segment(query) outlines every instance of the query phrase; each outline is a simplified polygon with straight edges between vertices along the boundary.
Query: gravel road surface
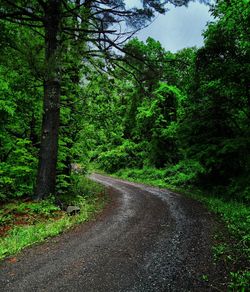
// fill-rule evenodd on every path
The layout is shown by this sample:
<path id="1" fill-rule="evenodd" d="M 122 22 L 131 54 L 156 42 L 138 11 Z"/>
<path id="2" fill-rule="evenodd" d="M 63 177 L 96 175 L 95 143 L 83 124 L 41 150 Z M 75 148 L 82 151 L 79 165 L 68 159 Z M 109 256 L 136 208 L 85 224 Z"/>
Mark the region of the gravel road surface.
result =
<path id="1" fill-rule="evenodd" d="M 79 226 L 57 237 L 50 239 L 45 243 L 25 250 L 17 256 L 17 262 L 6 260 L 0 263 L 0 291 L 15 291 L 19 292 L 38 291 L 103 291 L 107 292 L 130 291 L 226 291 L 223 285 L 224 279 L 224 271 L 214 265 L 211 251 L 214 229 L 217 225 L 215 218 L 199 203 L 169 191 L 95 174 L 90 178 L 107 186 L 111 195 L 112 201 L 100 215 L 93 221 Z"/>

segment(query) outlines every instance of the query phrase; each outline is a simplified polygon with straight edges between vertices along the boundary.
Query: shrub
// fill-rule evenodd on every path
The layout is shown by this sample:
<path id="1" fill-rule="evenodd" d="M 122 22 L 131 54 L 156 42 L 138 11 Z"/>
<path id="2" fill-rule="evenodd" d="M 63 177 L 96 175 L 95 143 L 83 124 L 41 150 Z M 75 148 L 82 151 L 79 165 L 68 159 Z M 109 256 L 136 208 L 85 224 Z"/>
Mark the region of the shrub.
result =
<path id="1" fill-rule="evenodd" d="M 129 141 L 125 141 L 122 145 L 120 145 L 115 148 L 108 151 L 104 152 L 99 155 L 98 160 L 99 165 L 101 168 L 109 173 L 113 173 L 119 170 L 119 169 L 123 169 L 127 167 L 138 167 L 142 166 L 143 158 L 143 145 L 141 144 L 137 144 L 133 142 Z"/>
<path id="2" fill-rule="evenodd" d="M 33 185 L 37 160 L 37 159 L 32 153 L 31 148 L 30 141 L 26 139 L 18 139 L 14 149 L 10 154 L 8 160 L 0 163 L 0 200 L 9 199 L 25 196 L 31 195 L 33 190 Z"/>
<path id="3" fill-rule="evenodd" d="M 196 182 L 198 177 L 205 171 L 204 169 L 198 161 L 194 160 L 182 160 L 177 164 L 173 166 L 171 166 L 166 169 L 165 176 L 165 182 L 168 184 L 179 186 L 194 183 Z"/>

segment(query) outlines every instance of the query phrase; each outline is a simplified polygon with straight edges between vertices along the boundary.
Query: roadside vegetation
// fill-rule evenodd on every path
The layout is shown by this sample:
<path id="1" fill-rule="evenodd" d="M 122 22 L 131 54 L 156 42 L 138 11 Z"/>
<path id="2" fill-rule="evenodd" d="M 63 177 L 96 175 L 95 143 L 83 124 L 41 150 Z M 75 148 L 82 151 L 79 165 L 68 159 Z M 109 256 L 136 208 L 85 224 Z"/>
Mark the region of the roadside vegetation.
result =
<path id="1" fill-rule="evenodd" d="M 100 185 L 92 181 L 81 175 L 74 175 L 74 184 L 72 184 L 71 192 L 60 196 L 56 198 L 52 197 L 42 201 L 34 201 L 29 198 L 25 199 L 16 199 L 2 205 L 0 212 L 0 259 L 14 255 L 24 248 L 33 244 L 42 242 L 48 238 L 59 234 L 77 224 L 90 220 L 96 214 L 103 209 L 107 200 L 104 188 Z M 72 206 L 80 208 L 79 212 L 73 213 L 67 212 L 67 206 Z"/>
<path id="2" fill-rule="evenodd" d="M 88 93 L 92 99 L 92 107 L 87 109 L 91 122 L 85 130 L 86 135 L 93 138 L 94 147 L 89 147 L 90 160 L 96 167 L 110 174 L 127 179 L 172 189 L 188 195 L 205 203 L 208 208 L 219 216 L 228 230 L 230 239 L 222 239 L 214 249 L 215 257 L 227 262 L 228 270 L 232 281 L 229 289 L 236 291 L 247 291 L 250 273 L 250 208 L 250 101 L 249 97 L 250 71 L 249 63 L 250 55 L 249 22 L 250 10 L 249 1 L 226 1 L 220 0 L 210 9 L 215 19 L 208 25 L 204 35 L 204 46 L 200 48 L 187 48 L 175 53 L 166 51 L 160 43 L 149 37 L 145 43 L 133 38 L 126 45 L 126 49 L 131 53 L 124 56 L 125 68 L 133 74 L 129 75 L 119 68 L 115 70 L 116 78 L 94 78 L 88 85 Z M 145 63 L 139 62 L 144 59 Z"/>
<path id="3" fill-rule="evenodd" d="M 0 10 L 0 221 L 0 257 L 15 253 L 23 247 L 58 233 L 79 221 L 87 220 L 91 212 L 100 208 L 104 202 L 98 199 L 99 188 L 75 173 L 81 172 L 86 173 L 93 168 L 128 179 L 178 190 L 204 202 L 208 207 L 220 216 L 235 239 L 232 243 L 233 251 L 228 253 L 228 248 L 221 242 L 213 251 L 230 262 L 236 267 L 231 271 L 232 287 L 236 291 L 246 291 L 249 274 L 250 141 L 250 40 L 249 38 L 250 0 L 218 0 L 210 7 L 214 20 L 208 24 L 204 33 L 204 45 L 200 48 L 186 48 L 174 53 L 163 48 L 159 42 L 149 37 L 144 43 L 135 37 L 130 39 L 119 30 L 122 22 L 131 24 L 132 31 L 144 26 L 157 13 L 164 13 L 164 1 L 144 1 L 143 9 L 127 9 L 123 1 L 90 1 L 85 1 L 81 4 L 76 1 L 19 1 L 17 6 L 13 1 L 2 0 Z M 81 206 L 81 214 L 69 217 L 64 211 L 67 204 L 75 204 Z M 190 1 L 171 0 L 174 4 L 185 5 Z M 110 49 L 118 48 L 122 44 L 122 55 Z M 108 30 L 117 25 L 118 30 Z M 50 40 L 46 35 L 54 35 Z"/>

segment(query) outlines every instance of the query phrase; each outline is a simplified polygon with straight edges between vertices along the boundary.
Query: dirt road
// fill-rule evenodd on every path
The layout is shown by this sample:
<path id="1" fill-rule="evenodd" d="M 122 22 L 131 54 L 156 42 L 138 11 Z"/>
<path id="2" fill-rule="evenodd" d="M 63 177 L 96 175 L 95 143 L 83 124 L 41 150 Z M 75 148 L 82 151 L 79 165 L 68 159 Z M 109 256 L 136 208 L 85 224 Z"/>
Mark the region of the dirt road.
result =
<path id="1" fill-rule="evenodd" d="M 214 265 L 211 252 L 212 238 L 216 222 L 212 215 L 199 203 L 168 191 L 115 179 L 95 174 L 91 178 L 108 186 L 113 201 L 96 220 L 78 227 L 41 245 L 27 249 L 18 256 L 16 263 L 2 262 L 0 266 L 0 291 L 87 291 L 103 291 L 107 292 L 130 291 L 225 291 L 223 286 L 224 276 L 219 267 Z"/>

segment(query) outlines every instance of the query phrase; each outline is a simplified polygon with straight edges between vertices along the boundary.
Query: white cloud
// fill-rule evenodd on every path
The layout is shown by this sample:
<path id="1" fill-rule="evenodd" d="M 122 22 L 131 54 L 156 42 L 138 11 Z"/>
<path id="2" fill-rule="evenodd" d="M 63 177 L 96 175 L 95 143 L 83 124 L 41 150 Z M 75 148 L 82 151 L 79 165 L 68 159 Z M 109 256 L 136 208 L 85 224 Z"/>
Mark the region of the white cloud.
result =
<path id="1" fill-rule="evenodd" d="M 149 36 L 161 42 L 166 49 L 174 52 L 181 49 L 185 47 L 190 47 L 195 46 L 199 47 L 203 45 L 203 40 L 202 33 L 205 28 L 208 21 L 212 20 L 212 17 L 209 12 L 209 7 L 203 4 L 196 2 L 192 2 L 186 7 L 179 7 L 169 6 L 170 10 L 164 15 L 159 15 L 151 25 L 137 33 L 137 37 L 142 40 L 145 41 Z M 132 0 L 130 0 L 130 4 L 136 3 Z"/>

